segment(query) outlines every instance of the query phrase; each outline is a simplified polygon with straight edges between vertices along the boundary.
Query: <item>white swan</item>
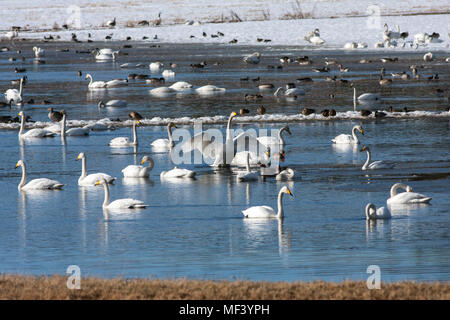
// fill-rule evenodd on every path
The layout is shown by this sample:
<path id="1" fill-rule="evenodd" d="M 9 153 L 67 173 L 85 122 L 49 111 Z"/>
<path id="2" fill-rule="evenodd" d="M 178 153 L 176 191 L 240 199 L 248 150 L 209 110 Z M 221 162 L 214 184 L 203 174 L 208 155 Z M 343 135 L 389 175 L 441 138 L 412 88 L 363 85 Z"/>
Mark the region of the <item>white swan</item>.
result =
<path id="1" fill-rule="evenodd" d="M 399 25 L 396 25 L 396 31 L 390 31 L 388 28 L 388 26 L 386 22 L 384 25 L 385 29 L 386 28 L 383 33 L 383 39 L 384 41 L 392 39 L 399 39 L 401 34 L 400 31 Z"/>
<path id="2" fill-rule="evenodd" d="M 162 76 L 166 78 L 171 78 L 175 77 L 175 72 L 172 70 L 167 69 L 162 72 Z"/>
<path id="3" fill-rule="evenodd" d="M 172 133 L 171 128 L 177 128 L 175 124 L 173 122 L 169 122 L 168 126 L 167 124 L 168 139 L 163 139 L 163 138 L 155 140 L 151 143 L 151 147 L 152 146 L 155 148 L 171 148 L 175 145 L 172 137 Z"/>
<path id="4" fill-rule="evenodd" d="M 96 53 L 95 58 L 98 60 L 114 60 L 116 59 L 115 55 L 119 53 L 118 51 L 106 51 L 111 49 L 104 50 L 106 49 L 102 49 Z"/>
<path id="5" fill-rule="evenodd" d="M 334 143 L 339 144 L 359 144 L 359 141 L 357 135 L 356 137 L 355 131 L 358 130 L 363 136 L 364 134 L 362 126 L 358 125 L 355 125 L 352 129 L 352 133 L 351 135 L 347 134 L 341 134 L 337 136 L 334 139 L 330 140 Z"/>
<path id="6" fill-rule="evenodd" d="M 22 167 L 22 177 L 20 182 L 18 186 L 18 190 L 21 191 L 31 190 L 60 189 L 65 185 L 55 180 L 47 179 L 49 178 L 42 178 L 34 179 L 27 183 L 26 184 L 27 175 L 25 162 L 23 160 L 19 160 L 16 165 L 16 168 L 21 167 Z"/>
<path id="7" fill-rule="evenodd" d="M 262 136 L 257 138 L 258 141 L 266 147 L 272 145 L 278 145 L 276 144 L 283 146 L 285 145 L 285 142 L 283 138 L 282 133 L 285 131 L 289 133 L 291 136 L 291 132 L 289 126 L 285 126 L 278 130 L 278 137 L 268 136 Z"/>
<path id="8" fill-rule="evenodd" d="M 281 95 L 279 94 L 283 94 L 285 96 L 289 97 L 301 95 L 305 95 L 305 91 L 303 89 L 299 88 L 291 88 L 287 89 L 280 87 L 275 91 L 274 96 L 277 97 Z"/>
<path id="9" fill-rule="evenodd" d="M 132 141 L 127 137 L 118 137 L 114 138 L 109 142 L 109 146 L 114 147 L 120 147 L 137 146 L 138 144 L 138 139 L 136 127 L 140 122 L 139 120 L 133 120 L 133 128 L 132 126 L 133 134 L 133 141 Z"/>
<path id="10" fill-rule="evenodd" d="M 276 180 L 279 181 L 287 180 L 291 180 L 294 178 L 295 172 L 294 170 L 290 168 L 287 168 L 279 172 L 276 176 Z"/>
<path id="11" fill-rule="evenodd" d="M 258 64 L 260 62 L 261 54 L 258 52 L 254 52 L 253 54 L 246 56 L 243 58 L 244 62 L 251 64 Z"/>
<path id="12" fill-rule="evenodd" d="M 88 88 L 92 89 L 99 88 L 106 88 L 106 82 L 102 81 L 95 81 L 94 83 L 92 76 L 89 74 L 88 73 L 85 77 L 85 79 L 90 79 L 90 81 L 88 85 Z"/>
<path id="13" fill-rule="evenodd" d="M 152 89 L 151 88 L 150 93 L 151 95 L 158 96 L 162 97 L 167 96 L 175 92 L 174 90 L 168 87 L 160 87 Z"/>
<path id="14" fill-rule="evenodd" d="M 36 59 L 37 58 L 45 56 L 45 50 L 41 48 L 35 47 L 33 47 L 33 50 L 35 54 Z"/>
<path id="15" fill-rule="evenodd" d="M 114 79 L 106 82 L 106 87 L 114 87 L 128 85 L 128 80 L 126 79 Z"/>
<path id="16" fill-rule="evenodd" d="M 426 53 L 423 57 L 423 60 L 426 62 L 432 61 L 433 60 L 433 56 L 432 52 L 430 52 Z"/>
<path id="17" fill-rule="evenodd" d="M 66 130 L 66 114 L 67 113 L 63 112 L 63 118 L 61 121 L 61 137 L 64 138 L 67 136 L 85 136 L 89 135 L 90 131 L 91 130 L 87 127 L 79 128 L 72 128 L 68 130 Z"/>
<path id="18" fill-rule="evenodd" d="M 254 206 L 242 211 L 245 218 L 253 218 L 266 219 L 275 218 L 282 219 L 284 218 L 284 214 L 282 200 L 284 192 L 285 193 L 293 196 L 289 188 L 284 185 L 280 190 L 278 196 L 278 210 L 277 212 L 272 208 L 268 206 Z"/>
<path id="19" fill-rule="evenodd" d="M 149 177 L 149 172 L 153 169 L 154 165 L 154 162 L 152 158 L 148 156 L 144 156 L 141 161 L 140 163 L 141 165 L 129 165 L 122 170 L 123 176 L 127 178 L 138 178 Z M 147 166 L 143 166 L 144 162 L 148 162 L 150 164 Z"/>
<path id="20" fill-rule="evenodd" d="M 193 86 L 193 85 L 187 82 L 183 81 L 178 81 L 170 86 L 169 88 L 176 91 L 182 91 L 191 89 Z"/>
<path id="21" fill-rule="evenodd" d="M 196 174 L 194 171 L 186 169 L 181 169 L 176 166 L 175 165 L 174 169 L 167 171 L 162 171 L 160 175 L 161 180 L 162 179 L 169 178 L 194 178 Z"/>
<path id="22" fill-rule="evenodd" d="M 308 41 L 313 44 L 318 45 L 320 45 L 326 42 L 321 38 L 320 37 L 320 33 L 319 29 L 315 29 L 315 30 L 306 36 L 305 37 L 304 39 Z"/>
<path id="23" fill-rule="evenodd" d="M 412 187 L 408 186 L 401 183 L 396 183 L 391 187 L 390 192 L 390 198 L 386 200 L 388 205 L 394 204 L 423 203 L 429 203 L 432 198 L 418 193 L 412 192 Z M 397 188 L 402 188 L 407 191 L 397 194 Z"/>
<path id="24" fill-rule="evenodd" d="M 20 85 L 19 90 L 15 89 L 10 89 L 6 90 L 5 94 L 5 98 L 8 103 L 15 103 L 17 104 L 22 102 L 23 100 L 22 93 L 23 95 L 23 83 L 24 81 L 22 77 L 20 80 Z"/>
<path id="25" fill-rule="evenodd" d="M 164 66 L 163 63 L 159 62 L 153 62 L 149 64 L 149 69 L 153 72 L 159 72 L 162 67 Z"/>
<path id="26" fill-rule="evenodd" d="M 363 146 L 360 151 L 361 152 L 366 151 L 367 153 L 367 158 L 362 168 L 362 170 L 366 170 L 371 169 L 369 170 L 376 169 L 390 169 L 396 166 L 395 165 L 395 164 L 389 161 L 383 161 L 381 160 L 370 163 L 371 156 L 369 147 L 365 146 Z"/>
<path id="27" fill-rule="evenodd" d="M 200 94 L 204 93 L 209 94 L 207 93 L 221 92 L 225 92 L 226 90 L 225 88 L 221 88 L 213 85 L 206 85 L 195 89 L 196 92 Z"/>
<path id="28" fill-rule="evenodd" d="M 116 178 L 109 175 L 105 173 L 99 173 L 87 174 L 86 162 L 86 158 L 85 154 L 82 152 L 77 156 L 76 161 L 77 161 L 81 159 L 82 161 L 82 170 L 81 175 L 78 180 L 78 185 L 81 186 L 95 186 L 97 182 L 101 179 L 105 179 L 107 183 L 113 183 Z"/>
<path id="29" fill-rule="evenodd" d="M 246 156 L 246 170 L 242 171 L 239 171 L 236 177 L 237 181 L 252 181 L 257 180 L 260 176 L 259 172 L 257 171 L 253 171 L 253 173 L 250 169 L 250 166 L 249 161 L 250 153 L 247 153 Z"/>
<path id="30" fill-rule="evenodd" d="M 365 209 L 366 219 L 367 220 L 387 219 L 391 219 L 391 214 L 389 210 L 385 207 L 384 206 L 377 209 L 375 205 L 371 203 L 368 203 Z"/>
<path id="31" fill-rule="evenodd" d="M 127 105 L 127 101 L 123 100 L 109 100 L 109 101 L 105 103 L 102 101 L 101 100 L 98 104 L 98 107 L 126 107 Z"/>
<path id="32" fill-rule="evenodd" d="M 17 114 L 21 117 L 21 123 L 19 133 L 19 138 L 43 138 L 52 137 L 56 135 L 55 133 L 50 131 L 46 129 L 36 128 L 29 130 L 28 131 L 24 133 L 25 125 L 25 115 L 23 111 L 21 111 Z"/>
<path id="33" fill-rule="evenodd" d="M 376 93 L 365 93 L 358 96 L 357 100 L 360 101 L 375 101 L 380 99 L 380 95 Z M 353 87 L 354 93 L 353 98 L 355 106 L 356 104 L 356 89 L 357 88 Z"/>
<path id="34" fill-rule="evenodd" d="M 108 183 L 103 178 L 96 183 L 96 185 L 102 184 L 104 186 L 105 196 L 104 201 L 102 207 L 105 209 L 125 209 L 144 208 L 148 206 L 142 201 L 129 198 L 123 199 L 118 199 L 110 203 L 109 190 Z"/>

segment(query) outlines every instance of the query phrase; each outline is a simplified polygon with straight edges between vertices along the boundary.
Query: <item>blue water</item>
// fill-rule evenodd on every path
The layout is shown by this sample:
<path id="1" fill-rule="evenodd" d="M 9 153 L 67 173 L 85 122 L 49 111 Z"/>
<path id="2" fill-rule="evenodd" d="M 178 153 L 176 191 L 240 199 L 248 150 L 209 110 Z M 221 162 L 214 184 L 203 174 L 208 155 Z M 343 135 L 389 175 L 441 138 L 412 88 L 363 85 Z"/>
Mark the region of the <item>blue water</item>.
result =
<path id="1" fill-rule="evenodd" d="M 117 136 L 131 136 L 130 127 L 120 127 L 113 131 L 92 132 L 89 137 L 68 137 L 64 145 L 59 137 L 19 143 L 16 130 L 0 130 L 0 216 L 0 273 L 64 274 L 68 265 L 79 265 L 82 276 L 220 279 L 244 279 L 277 281 L 366 279 L 368 265 L 379 265 L 383 281 L 410 280 L 450 280 L 449 228 L 450 216 L 450 118 L 424 118 L 414 119 L 310 121 L 288 123 L 293 135 L 286 135 L 286 165 L 297 171 L 294 181 L 280 183 L 271 178 L 261 181 L 237 183 L 234 173 L 227 170 L 215 171 L 205 164 L 185 166 L 198 172 L 196 180 L 160 181 L 159 172 L 173 168 L 168 155 L 151 149 L 150 141 L 167 136 L 166 128 L 161 126 L 138 127 L 140 145 L 135 154 L 133 148 L 115 149 L 108 147 L 108 141 Z M 78 68 L 99 68 L 102 80 L 122 76 L 133 71 L 119 71 L 117 64 L 96 64 L 90 55 L 68 66 L 66 61 L 53 58 L 59 63 L 51 64 L 51 53 L 41 79 L 39 70 L 30 75 L 26 96 L 59 101 L 52 106 L 70 111 L 73 119 L 100 119 L 106 116 L 126 118 L 130 110 L 176 118 L 190 114 L 225 115 L 246 105 L 242 90 L 216 98 L 189 98 L 189 103 L 182 100 L 151 98 L 143 83 L 133 84 L 114 92 L 114 96 L 130 101 L 127 109 L 114 111 L 98 110 L 88 96 L 85 81 L 75 79 Z M 125 213 L 107 213 L 102 210 L 103 187 L 79 187 L 77 183 L 82 164 L 75 160 L 79 152 L 86 153 L 88 173 L 104 172 L 119 178 L 110 189 L 112 199 L 132 197 L 150 204 L 148 209 Z M 391 220 L 367 223 L 364 214 L 366 203 L 373 202 L 377 207 L 385 204 L 391 185 L 402 181 L 417 191 L 433 198 L 430 205 L 393 207 Z M 362 124 L 365 133 L 361 145 L 370 145 L 374 160 L 392 160 L 398 165 L 393 169 L 364 172 L 360 169 L 367 154 L 351 149 L 342 150 L 332 145 L 331 139 L 341 133 L 349 133 L 354 124 Z M 267 205 L 275 207 L 278 191 L 284 184 L 290 187 L 295 197 L 284 196 L 285 217 L 283 221 L 253 221 L 243 218 L 241 211 L 253 205 Z M 26 159 L 29 180 L 45 176 L 65 183 L 63 191 L 21 192 L 16 189 L 22 172 L 14 167 L 18 159 Z M 149 179 L 123 179 L 121 172 L 123 168 L 140 160 L 143 155 L 150 155 L 156 162 Z M 227 71 L 235 73 L 235 79 L 220 79 L 221 69 L 204 71 L 215 85 L 240 88 L 239 77 L 248 74 L 241 66 Z M 165 62 L 180 60 L 180 78 L 201 85 L 201 79 L 187 67 L 192 62 L 176 55 L 165 58 Z M 271 100 L 264 105 L 288 115 L 305 107 L 304 102 L 278 104 Z M 46 121 L 47 105 L 25 105 L 23 109 L 36 120 Z M 4 63 L 0 68 L 1 87 L 12 87 L 7 80 L 17 77 Z M 234 128 L 281 128 L 282 123 L 237 124 Z M 425 99 L 407 105 L 422 106 L 424 110 L 434 110 L 438 105 Z M 346 96 L 332 103 L 343 110 L 350 105 Z M 330 104 L 325 96 L 317 101 L 317 109 Z M 1 110 L 2 114 L 16 114 L 21 108 Z M 325 87 L 320 87 L 311 93 L 320 96 Z M 287 80 L 285 74 L 276 77 L 280 83 Z M 73 87 L 64 85 L 65 81 L 74 81 Z M 204 47 L 200 53 L 211 59 Z M 287 76 L 298 76 L 294 68 Z M 416 90 L 404 95 L 414 98 Z M 403 107 L 404 101 L 398 101 L 396 107 Z M 217 60 L 225 58 L 215 52 Z M 225 59 L 223 68 L 231 63 Z M 134 62 L 130 57 L 122 62 Z M 193 126 L 181 126 L 191 131 Z M 212 126 L 224 129 L 222 124 Z"/>

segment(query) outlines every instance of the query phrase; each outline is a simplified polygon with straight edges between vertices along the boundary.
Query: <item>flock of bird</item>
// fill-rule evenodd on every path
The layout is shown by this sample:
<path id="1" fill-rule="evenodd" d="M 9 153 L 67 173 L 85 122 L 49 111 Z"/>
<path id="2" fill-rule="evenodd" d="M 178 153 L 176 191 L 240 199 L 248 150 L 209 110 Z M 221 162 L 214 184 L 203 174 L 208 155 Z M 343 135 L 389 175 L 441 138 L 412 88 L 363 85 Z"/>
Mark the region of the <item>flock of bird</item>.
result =
<path id="1" fill-rule="evenodd" d="M 233 137 L 231 131 L 232 120 L 239 114 L 232 111 L 227 122 L 225 142 L 213 141 L 207 131 L 200 133 L 182 147 L 184 152 L 211 150 L 210 145 L 215 148 L 213 167 L 232 166 L 245 167 L 245 170 L 238 170 L 236 176 L 237 181 L 247 181 L 256 180 L 263 176 L 273 176 L 278 180 L 292 180 L 296 174 L 292 168 L 282 168 L 278 164 L 274 171 L 270 168 L 273 155 L 279 161 L 283 161 L 285 156 L 283 132 L 292 133 L 287 125 L 280 129 L 277 137 L 257 137 L 244 133 Z M 66 129 L 67 114 L 64 110 L 58 111 L 49 108 L 49 119 L 59 124 L 51 127 L 31 129 L 25 132 L 26 117 L 24 111 L 19 112 L 20 122 L 19 139 L 55 137 L 59 132 L 63 140 L 67 136 L 81 136 L 90 134 L 91 127 Z M 134 199 L 121 199 L 110 202 L 109 185 L 117 179 L 105 173 L 87 174 L 85 153 L 80 153 L 76 160 L 82 160 L 82 172 L 77 184 L 81 186 L 103 185 L 105 194 L 103 205 L 104 209 L 141 208 L 148 206 L 141 201 Z M 278 210 L 265 206 L 250 207 L 242 212 L 246 218 L 282 218 L 284 214 L 282 200 L 284 193 L 293 196 L 290 189 L 284 185 L 278 193 Z M 391 188 L 391 197 L 387 200 L 388 204 L 401 203 L 428 203 L 432 198 L 413 192 L 409 186 L 397 183 Z M 167 87 L 163 86 L 150 90 L 151 94 L 162 95 L 189 90 L 195 90 L 198 94 L 226 92 L 226 88 L 222 88 L 212 85 L 207 85 L 194 89 L 193 85 L 184 81 L 179 81 Z M 22 168 L 22 178 L 18 186 L 18 190 L 45 189 L 60 189 L 65 185 L 57 181 L 45 178 L 35 179 L 27 183 L 26 163 L 20 159 L 15 166 Z M 109 142 L 109 147 L 116 148 L 138 146 L 137 126 L 144 117 L 134 111 L 128 114 L 133 121 L 132 132 L 134 137 L 116 137 Z M 130 165 L 122 170 L 123 177 L 148 177 L 155 164 L 152 158 L 144 156 L 139 165 Z M 85 78 L 89 80 L 88 90 L 104 89 L 128 84 L 128 79 L 115 79 L 108 81 L 94 81 L 92 75 L 86 74 Z M 335 144 L 359 145 L 359 141 L 356 132 L 363 134 L 363 128 L 358 125 L 352 128 L 351 134 L 342 134 L 331 140 Z M 371 162 L 371 155 L 369 146 L 364 146 L 359 150 L 367 152 L 367 159 L 361 170 L 388 169 L 396 165 L 388 161 L 379 161 Z M 5 103 L 22 105 L 23 101 L 23 87 L 26 77 L 19 80 L 19 89 L 10 89 L 5 92 Z M 305 90 L 289 83 L 285 88 L 279 86 L 272 95 L 276 97 L 295 97 L 307 94 Z M 172 150 L 175 146 L 171 130 L 177 126 L 172 122 L 167 125 L 168 139 L 157 139 L 151 143 L 151 147 Z M 196 172 L 175 166 L 172 170 L 161 172 L 160 178 L 195 178 Z M 377 209 L 372 203 L 366 206 L 366 218 L 370 220 L 375 219 L 385 219 L 390 217 L 389 209 L 382 207 Z M 94 51 L 95 60 L 115 60 L 120 52 L 110 49 L 103 49 Z M 236 152 L 238 144 L 244 141 L 251 142 L 258 146 L 260 154 L 248 151 Z M 379 100 L 381 95 L 373 93 L 365 93 L 358 96 L 354 87 L 354 106 L 356 101 Z M 106 102 L 100 101 L 98 107 L 124 107 L 128 103 L 123 100 L 111 100 Z M 341 64 L 327 59 L 325 68 L 312 68 L 317 72 L 329 72 L 328 65 L 337 64 L 340 73 L 349 71 Z M 318 28 L 304 38 L 317 45 L 323 43 Z M 257 64 L 261 62 L 261 54 L 256 52 L 243 58 L 244 63 Z M 151 71 L 159 71 L 165 66 L 160 62 L 153 62 L 148 66 Z M 45 56 L 45 50 L 34 46 L 33 51 L 37 59 Z M 275 90 L 273 84 L 259 84 L 259 90 Z M 301 64 L 311 64 L 311 60 L 305 56 L 295 60 Z M 384 78 L 380 77 L 380 86 L 387 85 L 393 80 Z M 246 94 L 245 100 L 258 100 L 261 96 Z M 172 77 L 176 74 L 171 70 L 163 70 L 163 76 Z M 424 61 L 433 61 L 433 55 L 428 52 L 424 57 Z M 289 57 L 281 57 L 280 63 L 292 63 Z M 308 115 L 316 111 L 306 108 L 301 113 Z M 326 112 L 327 116 L 336 116 L 335 110 L 331 109 Z M 206 63 L 190 66 L 196 68 L 203 68 Z M 395 38 L 395 34 L 388 31 L 389 40 Z M 122 64 L 122 68 L 138 66 L 136 65 Z M 398 188 L 403 188 L 406 192 L 397 194 Z M 259 166 L 259 170 L 252 170 L 250 166 Z M 258 109 L 258 113 L 264 114 L 266 110 Z M 242 110 L 238 113 L 242 115 L 248 112 Z M 150 84 L 155 79 L 146 79 Z M 417 74 L 417 69 L 412 68 L 413 72 Z M 115 24 L 115 18 L 109 25 Z M 326 81 L 337 81 L 331 78 Z M 205 153 L 204 156 L 212 156 Z M 143 165 L 149 163 L 148 167 Z M 232 154 L 227 154 L 231 150 Z"/>

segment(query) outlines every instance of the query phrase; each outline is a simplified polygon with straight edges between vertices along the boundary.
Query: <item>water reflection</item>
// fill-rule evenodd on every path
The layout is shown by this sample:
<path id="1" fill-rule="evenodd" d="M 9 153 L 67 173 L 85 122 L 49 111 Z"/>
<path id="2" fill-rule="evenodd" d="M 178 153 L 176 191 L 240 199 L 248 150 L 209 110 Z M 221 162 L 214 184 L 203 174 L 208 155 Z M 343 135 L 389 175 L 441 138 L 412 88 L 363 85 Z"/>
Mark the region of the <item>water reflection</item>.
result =
<path id="1" fill-rule="evenodd" d="M 277 240 L 278 250 L 280 255 L 289 251 L 290 245 L 290 239 L 288 235 L 284 231 L 284 219 L 251 219 L 243 218 L 244 227 L 247 237 L 251 243 L 254 249 L 265 246 L 267 242 L 273 239 L 274 224 L 277 224 Z"/>
<path id="2" fill-rule="evenodd" d="M 122 180 L 122 184 L 126 186 L 142 185 L 146 185 L 147 184 L 151 186 L 154 186 L 155 182 L 149 179 L 150 178 L 138 177 L 139 178 L 131 177 L 123 177 Z"/>

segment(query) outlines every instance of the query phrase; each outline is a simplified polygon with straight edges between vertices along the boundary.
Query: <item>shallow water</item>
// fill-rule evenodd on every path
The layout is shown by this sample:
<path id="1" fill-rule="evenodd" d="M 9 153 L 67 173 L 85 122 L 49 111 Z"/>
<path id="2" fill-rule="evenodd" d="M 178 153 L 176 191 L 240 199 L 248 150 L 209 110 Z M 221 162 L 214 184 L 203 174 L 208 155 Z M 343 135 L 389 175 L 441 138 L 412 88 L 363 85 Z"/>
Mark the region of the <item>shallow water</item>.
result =
<path id="1" fill-rule="evenodd" d="M 401 113 L 386 119 L 362 119 L 357 113 L 335 120 L 309 118 L 288 122 L 292 135 L 286 135 L 286 165 L 296 170 L 295 181 L 280 183 L 269 177 L 264 181 L 237 183 L 233 173 L 226 170 L 213 170 L 205 164 L 185 166 L 198 172 L 196 180 L 160 181 L 159 173 L 172 167 L 167 153 L 151 149 L 150 142 L 167 135 L 165 126 L 147 125 L 137 128 L 141 144 L 135 153 L 133 148 L 115 149 L 108 147 L 108 141 L 117 136 L 131 136 L 130 122 L 115 122 L 117 130 L 91 132 L 90 137 L 68 137 L 64 144 L 59 137 L 19 142 L 16 125 L 4 125 L 0 133 L 0 188 L 0 213 L 3 219 L 0 229 L 0 271 L 6 273 L 45 274 L 64 273 L 69 265 L 80 265 L 82 275 L 167 278 L 172 277 L 268 280 L 273 281 L 366 279 L 368 265 L 380 265 L 383 281 L 406 280 L 450 280 L 449 250 L 450 160 L 450 117 L 441 111 L 449 102 L 430 93 L 431 89 L 448 87 L 448 66 L 433 62 L 424 72 L 439 73 L 441 81 L 400 82 L 381 92 L 384 99 L 375 109 L 386 109 L 388 105 L 422 111 L 417 117 Z M 318 109 L 334 108 L 343 114 L 352 108 L 352 88 L 325 83 L 322 74 L 311 73 L 311 66 L 288 65 L 280 72 L 266 70 L 267 64 L 277 64 L 277 58 L 286 54 L 298 55 L 308 54 L 292 48 L 267 48 L 267 63 L 245 66 L 239 62 L 243 54 L 253 52 L 255 48 L 216 46 L 163 46 L 150 49 L 138 44 L 117 62 L 96 63 L 91 55 L 55 52 L 56 45 L 47 44 L 46 65 L 27 65 L 29 82 L 25 88 L 25 99 L 50 100 L 55 109 L 64 108 L 73 120 L 126 119 L 129 111 L 136 110 L 146 117 L 145 124 L 152 124 L 151 118 L 211 117 L 208 127 L 221 128 L 229 113 L 243 107 L 250 108 L 251 116 L 238 119 L 233 128 L 280 128 L 283 124 L 281 115 L 277 123 L 262 122 L 255 115 L 256 106 L 264 105 L 269 113 L 295 116 L 305 106 Z M 157 60 L 178 63 L 175 80 L 189 81 L 197 86 L 209 83 L 228 88 L 221 96 L 199 97 L 194 94 L 181 97 L 154 98 L 149 95 L 150 86 L 141 81 L 130 82 L 128 87 L 116 89 L 97 95 L 87 91 L 87 81 L 78 79 L 75 72 L 80 69 L 102 80 L 124 77 L 130 72 L 151 74 L 148 69 L 119 69 L 120 62 L 148 62 Z M 110 189 L 112 199 L 134 197 L 151 205 L 147 209 L 125 213 L 110 213 L 102 211 L 103 191 L 101 187 L 79 187 L 77 183 L 82 164 L 75 160 L 79 152 L 86 153 L 88 173 L 105 172 L 119 178 Z M 431 205 L 393 207 L 391 220 L 367 224 L 364 214 L 365 205 L 371 201 L 378 207 L 384 205 L 392 184 L 403 181 L 418 192 L 432 197 Z M 245 102 L 242 95 L 257 92 L 252 81 L 243 84 L 239 78 L 260 76 L 266 82 L 282 84 L 303 76 L 313 76 L 316 82 L 306 87 L 307 96 L 293 101 L 277 100 L 267 93 L 261 103 Z M 344 78 L 354 80 L 361 92 L 380 90 L 374 85 L 381 63 L 362 65 L 355 63 L 363 56 L 328 52 L 326 57 L 337 58 L 356 70 Z M 275 207 L 278 190 L 284 185 L 290 186 L 295 198 L 284 196 L 285 221 L 254 221 L 243 219 L 241 211 L 250 206 L 263 204 Z M 19 192 L 17 188 L 21 172 L 13 167 L 18 159 L 26 159 L 29 179 L 44 177 L 56 179 L 65 184 L 63 191 Z M 136 163 L 144 155 L 150 155 L 156 162 L 149 179 L 123 179 L 121 171 L 126 165 Z M 357 149 L 332 146 L 331 139 L 341 133 L 349 133 L 354 124 L 362 124 L 365 132 Z M 360 169 L 367 156 L 358 149 L 365 144 L 370 146 L 374 160 L 392 160 L 398 165 L 393 169 L 364 172 Z M 22 108 L 2 109 L 0 115 L 15 115 L 22 109 L 40 124 L 47 121 L 47 105 L 26 105 Z M 7 59 L 11 53 L 0 55 L 0 84 L 4 89 L 12 87 L 7 80 L 20 77 L 12 72 L 13 66 Z M 120 98 L 128 101 L 127 109 L 97 108 L 99 96 L 106 99 Z M 400 55 L 401 66 L 389 65 L 397 72 L 420 59 L 421 55 L 411 53 Z M 188 64 L 203 61 L 212 62 L 205 70 L 192 72 Z M 312 60 L 323 61 L 324 55 L 310 53 Z M 182 121 L 180 127 L 192 130 L 192 126 Z M 22 44 L 24 53 L 33 45 Z M 222 66 L 213 66 L 212 61 L 222 61 Z M 337 97 L 331 101 L 327 95 L 333 92 Z M 381 54 L 364 56 L 373 59 Z M 153 124 L 166 124 L 155 120 Z"/>

